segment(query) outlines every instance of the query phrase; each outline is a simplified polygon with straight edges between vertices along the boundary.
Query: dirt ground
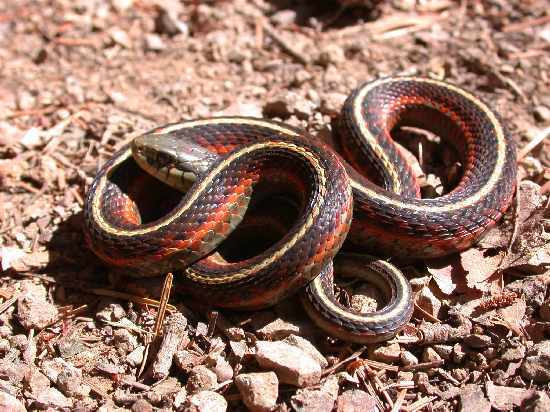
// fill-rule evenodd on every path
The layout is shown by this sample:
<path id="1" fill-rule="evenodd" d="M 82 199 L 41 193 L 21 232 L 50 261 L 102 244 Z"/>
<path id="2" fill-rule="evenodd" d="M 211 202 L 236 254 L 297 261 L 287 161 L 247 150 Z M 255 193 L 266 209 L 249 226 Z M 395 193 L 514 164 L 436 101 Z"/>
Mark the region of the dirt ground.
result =
<path id="1" fill-rule="evenodd" d="M 41 1 L 7 0 L 0 3 L 0 349 L 0 410 L 245 410 L 332 410 L 345 411 L 550 410 L 550 299 L 546 292 L 550 277 L 550 138 L 550 8 L 547 0 L 402 0 L 386 1 L 226 0 L 212 1 L 141 0 Z M 242 115 L 280 119 L 326 139 L 347 95 L 363 81 L 395 74 L 418 75 L 450 81 L 475 93 L 493 106 L 502 117 L 518 145 L 518 196 L 505 219 L 477 248 L 443 261 L 419 262 L 402 268 L 410 277 L 416 296 L 415 312 L 409 325 L 393 341 L 365 346 L 348 344 L 323 335 L 305 316 L 296 298 L 255 313 L 211 312 L 177 292 L 177 273 L 173 290 L 160 279 L 123 281 L 109 272 L 85 245 L 82 229 L 84 196 L 99 167 L 119 148 L 144 131 L 169 122 L 221 115 Z M 423 190 L 438 192 L 442 173 L 428 160 Z M 422 151 L 427 158 L 441 147 L 427 144 Z M 158 309 L 162 292 L 170 293 L 169 304 Z M 406 145 L 418 157 L 418 139 Z M 292 364 L 295 354 L 311 364 Z M 362 294 L 367 302 L 373 291 Z"/>

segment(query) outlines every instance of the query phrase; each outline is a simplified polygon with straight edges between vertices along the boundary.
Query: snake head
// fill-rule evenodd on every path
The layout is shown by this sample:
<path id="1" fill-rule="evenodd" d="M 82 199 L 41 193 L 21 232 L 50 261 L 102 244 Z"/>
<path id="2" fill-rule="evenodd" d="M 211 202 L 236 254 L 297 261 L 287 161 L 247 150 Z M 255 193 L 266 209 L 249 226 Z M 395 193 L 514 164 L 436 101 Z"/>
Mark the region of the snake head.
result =
<path id="1" fill-rule="evenodd" d="M 147 172 L 168 185 L 182 191 L 186 191 L 196 180 L 198 176 L 202 175 L 217 161 L 219 157 L 184 136 L 177 136 L 173 133 L 151 132 L 135 138 L 131 143 L 132 155 L 137 164 Z"/>

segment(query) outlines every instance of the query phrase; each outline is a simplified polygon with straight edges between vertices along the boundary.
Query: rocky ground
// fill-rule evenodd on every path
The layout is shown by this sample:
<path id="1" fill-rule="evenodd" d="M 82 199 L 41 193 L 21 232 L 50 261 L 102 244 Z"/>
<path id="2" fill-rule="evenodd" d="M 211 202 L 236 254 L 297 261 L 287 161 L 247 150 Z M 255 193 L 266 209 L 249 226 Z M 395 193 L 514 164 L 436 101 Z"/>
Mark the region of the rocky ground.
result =
<path id="1" fill-rule="evenodd" d="M 0 3 L 0 256 L 2 272 L 0 287 L 0 403 L 2 410 L 183 410 L 196 411 L 253 410 L 344 411 L 550 410 L 550 299 L 546 291 L 550 278 L 550 138 L 550 15 L 547 1 L 462 0 L 328 1 L 257 0 L 195 1 L 144 0 L 42 1 L 13 0 Z M 498 109 L 519 146 L 519 185 L 516 199 L 505 220 L 475 248 L 456 257 L 401 267 L 411 279 L 416 295 L 415 313 L 408 327 L 390 342 L 373 345 L 350 345 L 323 335 L 304 315 L 297 299 L 290 299 L 270 309 L 252 313 L 215 312 L 198 306 L 177 291 L 177 273 L 171 286 L 163 279 L 125 281 L 111 275 L 85 246 L 81 229 L 83 198 L 99 166 L 120 147 L 141 132 L 167 122 L 225 114 L 278 118 L 326 139 L 346 97 L 362 81 L 389 74 L 416 74 L 451 81 L 476 93 Z M 440 193 L 448 164 L 432 161 L 447 150 L 416 130 L 399 133 L 415 137 L 401 142 L 420 159 L 424 193 Z M 351 305 L 372 305 L 374 290 L 357 287 Z"/>

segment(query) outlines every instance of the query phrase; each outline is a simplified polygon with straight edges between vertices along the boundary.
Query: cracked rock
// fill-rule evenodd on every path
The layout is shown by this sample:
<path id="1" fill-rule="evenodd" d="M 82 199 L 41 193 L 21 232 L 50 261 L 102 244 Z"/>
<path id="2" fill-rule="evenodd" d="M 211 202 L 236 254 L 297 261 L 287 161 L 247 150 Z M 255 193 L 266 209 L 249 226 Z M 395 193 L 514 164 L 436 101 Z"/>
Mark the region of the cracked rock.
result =
<path id="1" fill-rule="evenodd" d="M 250 411 L 257 412 L 271 411 L 276 405 L 278 394 L 278 382 L 277 375 L 273 372 L 262 372 L 260 373 L 251 373 L 238 375 L 235 379 L 235 382 L 241 394 L 243 401 Z"/>

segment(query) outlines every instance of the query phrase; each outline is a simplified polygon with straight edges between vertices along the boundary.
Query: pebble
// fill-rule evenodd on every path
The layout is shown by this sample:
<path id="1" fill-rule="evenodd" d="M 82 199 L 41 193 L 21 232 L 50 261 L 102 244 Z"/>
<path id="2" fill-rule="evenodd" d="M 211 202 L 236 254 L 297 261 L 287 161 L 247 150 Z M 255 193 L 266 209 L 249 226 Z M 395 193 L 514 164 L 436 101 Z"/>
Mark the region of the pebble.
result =
<path id="1" fill-rule="evenodd" d="M 301 387 L 309 386 L 317 384 L 320 380 L 321 374 L 321 366 L 316 360 L 302 350 L 285 342 L 257 341 L 255 357 L 261 367 L 274 370 L 281 382 Z"/>
<path id="2" fill-rule="evenodd" d="M 300 334 L 300 327 L 290 322 L 278 318 L 255 331 L 261 339 L 275 340 L 279 340 L 287 337 L 292 334 Z"/>
<path id="3" fill-rule="evenodd" d="M 197 393 L 188 397 L 182 409 L 187 412 L 225 412 L 227 409 L 227 402 L 225 398 L 217 392 L 209 391 L 204 390 Z"/>
<path id="4" fill-rule="evenodd" d="M 468 384 L 461 390 L 459 398 L 461 406 L 460 411 L 468 411 L 491 412 L 491 403 L 486 399 L 481 386 L 474 384 Z"/>
<path id="5" fill-rule="evenodd" d="M 126 329 L 118 329 L 113 334 L 115 346 L 118 349 L 126 353 L 133 351 L 138 345 L 137 337 L 130 332 Z"/>
<path id="6" fill-rule="evenodd" d="M 114 42 L 119 45 L 123 47 L 128 49 L 132 47 L 132 42 L 126 31 L 123 30 L 118 27 L 112 27 L 108 32 L 109 35 Z"/>
<path id="7" fill-rule="evenodd" d="M 346 94 L 335 92 L 330 92 L 323 95 L 321 99 L 320 109 L 322 113 L 331 116 L 337 116 L 341 111 L 347 96 Z"/>
<path id="8" fill-rule="evenodd" d="M 451 370 L 451 376 L 460 382 L 465 382 L 469 376 L 469 372 L 465 369 L 461 368 L 456 368 Z"/>
<path id="9" fill-rule="evenodd" d="M 426 347 L 423 352 L 422 355 L 422 362 L 435 362 L 443 359 L 441 357 L 433 348 L 429 347 Z"/>
<path id="10" fill-rule="evenodd" d="M 26 412 L 26 408 L 24 406 L 16 397 L 9 394 L 3 391 L 0 391 L 0 410 L 4 411 L 17 412 Z"/>
<path id="11" fill-rule="evenodd" d="M 88 396 L 91 390 L 90 386 L 83 383 L 81 373 L 77 373 L 71 369 L 67 369 L 58 374 L 57 381 L 57 385 L 60 390 L 67 396 L 71 398 L 77 398 L 81 399 Z"/>
<path id="12" fill-rule="evenodd" d="M 419 293 L 417 299 L 417 303 L 422 309 L 436 318 L 440 318 L 439 317 L 441 310 L 442 305 L 440 300 L 434 295 L 428 287 L 423 287 Z"/>
<path id="13" fill-rule="evenodd" d="M 45 375 L 36 368 L 31 368 L 28 374 L 25 375 L 24 380 L 26 386 L 30 391 L 33 397 L 36 398 L 38 394 L 44 391 L 50 387 L 50 381 L 46 375 Z"/>
<path id="14" fill-rule="evenodd" d="M 547 107 L 542 105 L 540 105 L 535 107 L 533 113 L 536 120 L 540 122 L 546 122 L 550 121 L 550 108 Z"/>
<path id="15" fill-rule="evenodd" d="M 147 400 L 143 399 L 139 399 L 133 403 L 131 409 L 132 412 L 150 412 L 154 411 L 152 406 Z"/>
<path id="16" fill-rule="evenodd" d="M 334 65 L 338 65 L 346 61 L 345 53 L 343 48 L 338 45 L 334 44 L 329 44 L 323 48 L 320 52 L 318 56 L 317 61 L 322 66 L 326 67 L 332 64 Z"/>
<path id="17" fill-rule="evenodd" d="M 227 360 L 223 356 L 219 355 L 211 365 L 209 365 L 212 371 L 216 374 L 218 382 L 224 382 L 233 379 L 233 369 Z"/>
<path id="18" fill-rule="evenodd" d="M 65 408 L 72 408 L 73 404 L 72 400 L 69 399 L 58 390 L 55 388 L 51 387 L 39 394 L 34 403 L 34 407 L 41 410 L 46 410 L 52 408 L 62 409 Z"/>
<path id="19" fill-rule="evenodd" d="M 291 9 L 284 9 L 274 13 L 270 18 L 271 22 L 276 25 L 284 28 L 295 24 L 297 15 L 296 11 Z"/>
<path id="20" fill-rule="evenodd" d="M 236 327 L 231 327 L 226 330 L 226 334 L 228 338 L 232 341 L 240 341 L 245 339 L 246 337 L 245 332 L 242 328 Z"/>
<path id="21" fill-rule="evenodd" d="M 322 369 L 326 368 L 328 366 L 328 362 L 326 358 L 317 350 L 317 348 L 306 339 L 300 336 L 295 335 L 291 335 L 286 338 L 282 341 L 299 348 L 318 362 Z"/>
<path id="22" fill-rule="evenodd" d="M 145 49 L 149 51 L 158 51 L 166 49 L 166 45 L 160 36 L 157 35 L 152 33 L 149 33 L 145 34 Z"/>
<path id="23" fill-rule="evenodd" d="M 278 382 L 277 375 L 273 372 L 263 372 L 259 373 L 250 373 L 238 375 L 235 379 L 235 382 L 245 404 L 250 411 L 255 412 L 271 411 L 276 405 L 278 394 Z"/>
<path id="24" fill-rule="evenodd" d="M 539 383 L 545 383 L 550 381 L 550 341 L 544 341 L 534 345 L 528 352 L 528 356 L 524 360 L 521 366 L 520 370 L 522 377 L 528 380 L 533 380 Z"/>
<path id="25" fill-rule="evenodd" d="M 30 370 L 29 366 L 22 363 L 18 361 L 17 362 L 13 362 L 8 359 L 2 359 L 0 362 L 0 379 L 9 381 L 10 383 L 15 384 L 21 382 L 29 371 Z"/>
<path id="26" fill-rule="evenodd" d="M 141 345 L 134 349 L 131 353 L 127 355 L 126 360 L 126 361 L 130 366 L 135 367 L 139 366 L 142 363 L 144 355 L 145 350 L 145 346 Z"/>
<path id="27" fill-rule="evenodd" d="M 401 363 L 405 366 L 417 365 L 419 362 L 418 358 L 413 354 L 410 352 L 405 350 L 401 352 L 400 357 Z"/>
<path id="28" fill-rule="evenodd" d="M 17 307 L 17 314 L 19 322 L 26 330 L 34 329 L 36 330 L 40 330 L 49 325 L 57 319 L 58 313 L 57 308 L 52 303 L 48 302 L 46 296 L 35 292 L 36 288 L 33 290 L 32 288 L 26 291 L 18 298 Z"/>
<path id="29" fill-rule="evenodd" d="M 203 365 L 199 365 L 194 367 L 191 371 L 187 382 L 186 389 L 189 393 L 194 393 L 198 392 L 202 390 L 207 390 L 214 389 L 217 385 L 217 377 L 215 373 Z"/>
<path id="30" fill-rule="evenodd" d="M 98 310 L 96 313 L 96 319 L 104 321 L 117 321 L 125 317 L 126 313 L 123 307 L 119 304 L 107 299 L 102 299 L 98 304 Z"/>
<path id="31" fill-rule="evenodd" d="M 503 361 L 510 362 L 522 360 L 525 356 L 526 352 L 526 348 L 522 345 L 519 345 L 515 347 L 508 348 L 502 353 L 501 358 Z"/>
<path id="32" fill-rule="evenodd" d="M 336 412 L 350 412 L 357 411 L 374 412 L 378 410 L 376 405 L 376 400 L 372 396 L 365 392 L 361 390 L 357 389 L 352 389 L 344 392 L 338 397 L 336 405 Z"/>
<path id="33" fill-rule="evenodd" d="M 475 349 L 483 349 L 489 347 L 492 343 L 491 339 L 489 336 L 480 334 L 472 334 L 468 336 L 464 339 L 464 343 L 468 346 Z"/>
<path id="34" fill-rule="evenodd" d="M 540 308 L 539 313 L 542 320 L 546 321 L 550 321 L 550 299 L 544 301 Z"/>
<path id="35" fill-rule="evenodd" d="M 523 402 L 521 406 L 521 412 L 545 412 L 550 411 L 550 399 L 549 395 L 545 392 L 541 391 L 537 391 L 533 396 Z"/>
<path id="36" fill-rule="evenodd" d="M 379 361 L 388 363 L 391 362 L 395 362 L 400 360 L 401 353 L 401 349 L 398 343 L 394 343 L 389 345 L 380 347 L 374 350 L 372 354 L 373 359 Z"/>
<path id="37" fill-rule="evenodd" d="M 442 359 L 446 360 L 450 360 L 453 351 L 453 347 L 449 345 L 437 344 L 436 344 L 431 347 L 440 355 Z"/>
<path id="38" fill-rule="evenodd" d="M 335 402 L 335 400 L 328 392 L 321 390 L 303 389 L 297 391 L 295 395 L 291 397 L 290 402 L 293 409 L 298 412 L 316 411 L 317 412 L 329 412 L 333 410 Z"/>
<path id="39" fill-rule="evenodd" d="M 453 351 L 452 356 L 453 362 L 459 364 L 463 361 L 466 355 L 466 353 L 461 343 L 456 343 L 453 347 Z"/>

